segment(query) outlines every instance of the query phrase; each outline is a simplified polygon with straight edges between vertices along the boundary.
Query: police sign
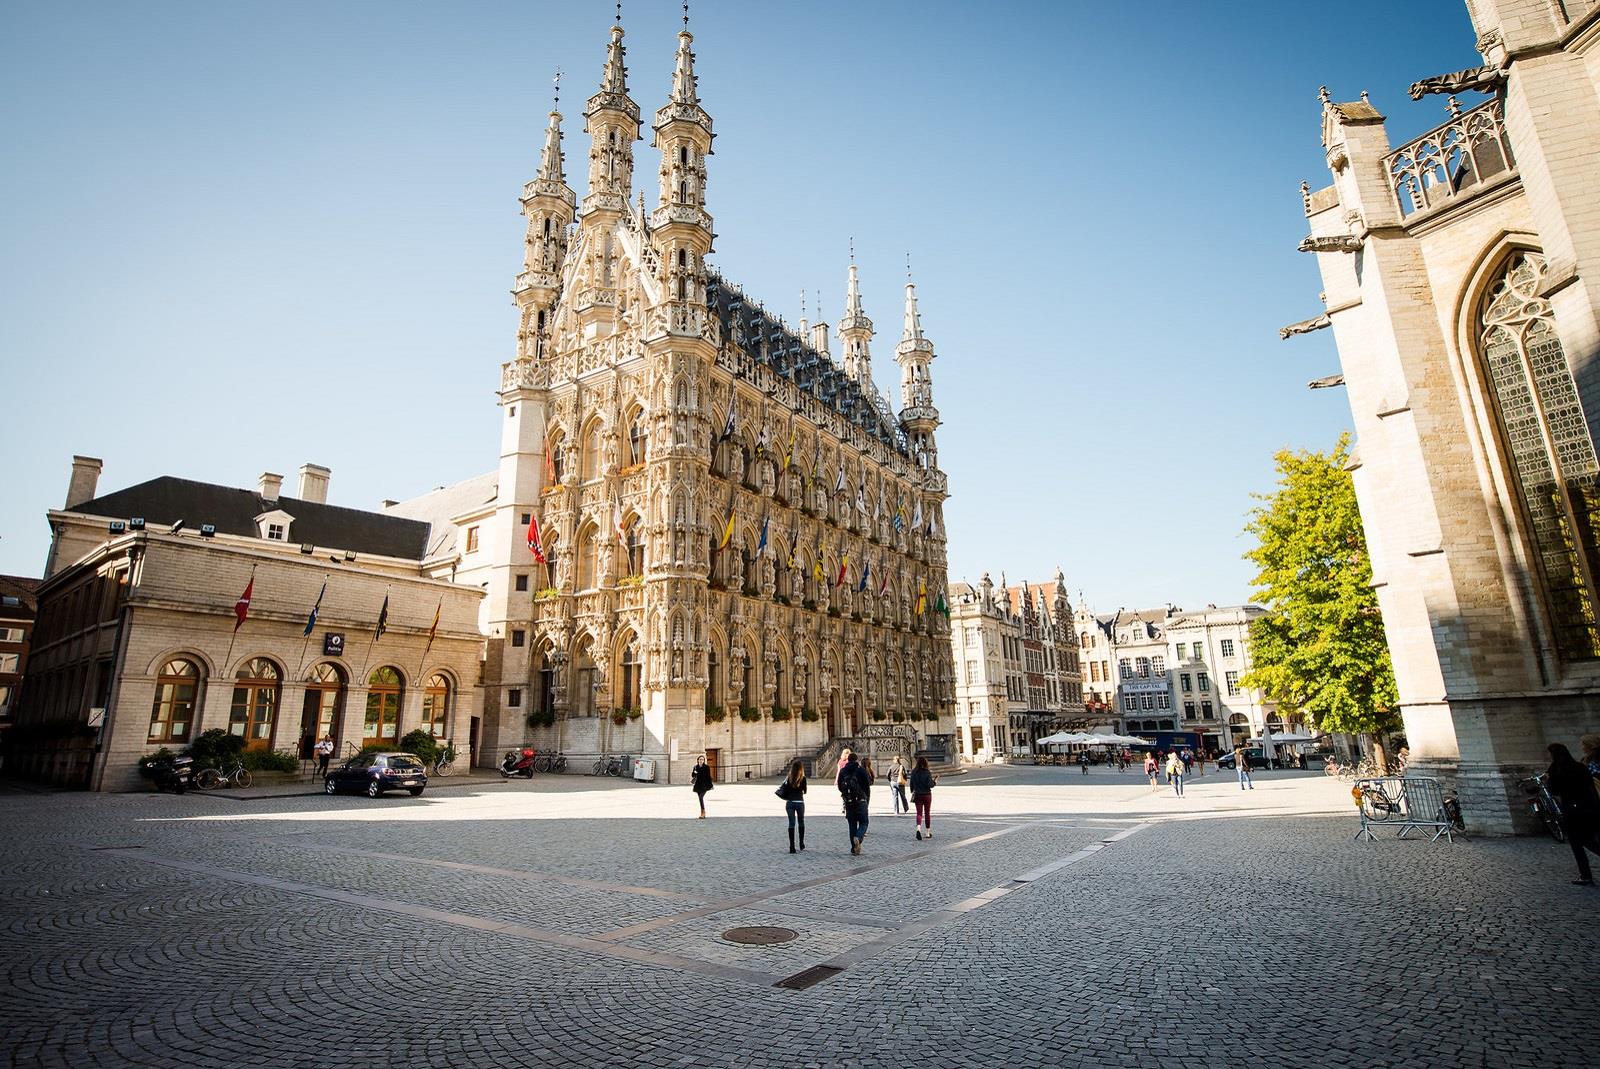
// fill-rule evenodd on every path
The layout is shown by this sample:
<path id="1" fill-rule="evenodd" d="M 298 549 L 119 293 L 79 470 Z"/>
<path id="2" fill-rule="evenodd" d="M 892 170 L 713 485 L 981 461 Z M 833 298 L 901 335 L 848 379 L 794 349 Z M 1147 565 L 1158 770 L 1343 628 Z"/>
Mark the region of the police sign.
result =
<path id="1" fill-rule="evenodd" d="M 340 633 L 324 633 L 323 656 L 338 657 L 342 656 L 344 645 L 344 635 Z"/>

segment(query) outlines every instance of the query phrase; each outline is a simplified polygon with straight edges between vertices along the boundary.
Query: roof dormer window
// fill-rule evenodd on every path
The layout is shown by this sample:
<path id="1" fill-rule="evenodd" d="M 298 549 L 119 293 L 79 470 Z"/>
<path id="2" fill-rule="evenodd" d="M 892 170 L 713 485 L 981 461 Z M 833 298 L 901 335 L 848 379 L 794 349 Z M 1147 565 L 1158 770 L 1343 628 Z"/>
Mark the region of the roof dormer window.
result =
<path id="1" fill-rule="evenodd" d="M 294 517 L 279 508 L 255 516 L 258 537 L 275 542 L 289 542 Z"/>

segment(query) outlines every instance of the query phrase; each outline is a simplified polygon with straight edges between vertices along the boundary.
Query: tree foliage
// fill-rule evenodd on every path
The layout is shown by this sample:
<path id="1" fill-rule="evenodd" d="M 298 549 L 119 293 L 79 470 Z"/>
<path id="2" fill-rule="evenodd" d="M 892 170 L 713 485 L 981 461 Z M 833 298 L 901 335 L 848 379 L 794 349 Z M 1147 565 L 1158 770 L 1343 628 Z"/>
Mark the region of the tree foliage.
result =
<path id="1" fill-rule="evenodd" d="M 1268 613 L 1251 624 L 1253 667 L 1242 682 L 1259 689 L 1286 714 L 1298 714 L 1322 730 L 1366 734 L 1392 727 L 1397 696 L 1382 620 L 1371 584 L 1371 565 L 1351 477 L 1346 468 L 1349 457 L 1349 435 L 1342 435 L 1330 453 L 1281 450 L 1275 457 L 1279 480 L 1273 493 L 1258 496 L 1245 531 L 1255 536 L 1258 545 L 1244 556 L 1260 569 L 1253 582 Z"/>

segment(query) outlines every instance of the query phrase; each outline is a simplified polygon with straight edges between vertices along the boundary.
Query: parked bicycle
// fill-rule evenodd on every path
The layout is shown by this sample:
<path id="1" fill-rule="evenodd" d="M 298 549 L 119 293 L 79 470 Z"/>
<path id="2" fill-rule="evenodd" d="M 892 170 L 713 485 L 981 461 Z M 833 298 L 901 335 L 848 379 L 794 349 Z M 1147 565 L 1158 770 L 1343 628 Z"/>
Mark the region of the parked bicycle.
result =
<path id="1" fill-rule="evenodd" d="M 537 757 L 535 763 L 535 771 L 540 772 L 560 773 L 565 771 L 568 762 L 565 754 L 558 751 L 553 753 L 540 753 Z"/>
<path id="2" fill-rule="evenodd" d="M 243 766 L 242 762 L 235 760 L 223 769 L 213 768 L 202 769 L 195 777 L 195 784 L 199 789 L 208 790 L 227 785 L 245 788 L 251 786 L 253 779 L 251 772 Z"/>
<path id="3" fill-rule="evenodd" d="M 594 762 L 591 768 L 590 775 L 607 775 L 621 777 L 627 774 L 631 764 L 626 755 L 610 755 L 601 757 Z"/>
<path id="4" fill-rule="evenodd" d="M 1519 782 L 1528 795 L 1528 804 L 1533 815 L 1540 821 L 1547 832 L 1558 842 L 1566 842 L 1565 831 L 1561 824 L 1561 812 L 1559 803 L 1549 788 L 1547 774 L 1542 773 Z"/>
<path id="5" fill-rule="evenodd" d="M 441 777 L 447 777 L 453 774 L 456 752 L 453 747 L 449 747 L 442 751 L 436 761 L 430 774 Z"/>

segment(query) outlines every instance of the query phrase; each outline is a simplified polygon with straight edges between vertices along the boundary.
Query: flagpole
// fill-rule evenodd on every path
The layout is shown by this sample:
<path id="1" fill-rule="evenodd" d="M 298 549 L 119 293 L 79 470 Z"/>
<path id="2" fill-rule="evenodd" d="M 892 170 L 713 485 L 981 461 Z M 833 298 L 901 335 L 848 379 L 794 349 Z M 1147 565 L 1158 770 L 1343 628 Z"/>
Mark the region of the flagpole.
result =
<path id="1" fill-rule="evenodd" d="M 375 627 L 373 636 L 369 643 L 368 651 L 361 670 L 358 675 L 358 679 L 364 681 L 366 678 L 366 669 L 371 659 L 371 655 L 378 640 L 378 635 Z M 385 604 L 387 604 L 390 591 L 393 587 L 390 585 L 386 585 L 385 592 Z"/>
<path id="2" fill-rule="evenodd" d="M 419 681 L 425 667 L 426 659 L 435 636 L 437 624 L 442 610 L 443 595 L 441 595 L 434 619 L 434 626 L 430 629 L 430 633 L 421 658 L 416 676 Z"/>
<path id="3" fill-rule="evenodd" d="M 302 658 L 299 669 L 296 674 L 296 679 L 302 675 L 307 661 L 307 652 L 314 629 L 314 625 L 306 631 L 305 639 L 302 649 Z M 315 616 L 319 609 L 322 593 L 319 592 L 319 596 L 313 608 L 313 624 Z M 323 591 L 325 591 L 327 580 L 327 573 L 324 573 Z"/>
<path id="4" fill-rule="evenodd" d="M 223 671 L 226 672 L 231 660 L 231 654 L 235 644 L 238 632 L 245 620 L 236 618 L 236 625 L 230 638 L 230 642 L 222 664 Z M 253 564 L 249 579 L 247 583 L 247 589 L 251 590 L 253 597 L 253 580 L 258 564 Z M 248 615 L 248 603 L 246 603 L 246 612 Z"/>

